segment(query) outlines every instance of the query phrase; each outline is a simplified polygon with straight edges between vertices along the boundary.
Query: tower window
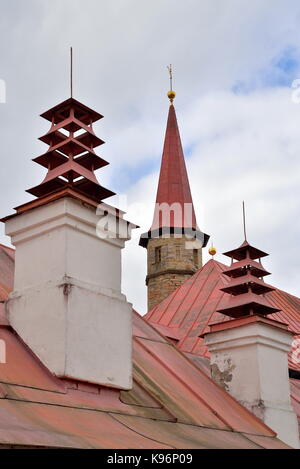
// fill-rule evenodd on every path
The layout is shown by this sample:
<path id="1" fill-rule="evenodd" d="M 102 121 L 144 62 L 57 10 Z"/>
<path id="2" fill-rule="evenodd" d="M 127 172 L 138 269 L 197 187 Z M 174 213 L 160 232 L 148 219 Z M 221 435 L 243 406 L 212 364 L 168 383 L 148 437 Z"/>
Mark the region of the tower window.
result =
<path id="1" fill-rule="evenodd" d="M 194 263 L 196 266 L 197 268 L 198 266 L 198 264 L 199 254 L 197 249 L 193 249 L 193 257 Z"/>
<path id="2" fill-rule="evenodd" d="M 155 263 L 160 263 L 161 261 L 161 247 L 156 247 L 155 250 Z"/>

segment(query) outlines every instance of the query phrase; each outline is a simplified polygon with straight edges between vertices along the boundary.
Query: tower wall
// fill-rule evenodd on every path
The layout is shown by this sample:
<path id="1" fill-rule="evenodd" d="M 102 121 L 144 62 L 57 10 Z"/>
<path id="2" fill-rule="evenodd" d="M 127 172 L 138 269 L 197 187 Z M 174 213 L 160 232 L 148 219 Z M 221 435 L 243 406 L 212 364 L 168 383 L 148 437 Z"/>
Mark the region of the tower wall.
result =
<path id="1" fill-rule="evenodd" d="M 196 241 L 190 241 L 187 237 L 176 238 L 174 235 L 168 238 L 157 238 L 149 240 L 147 248 L 147 255 L 148 259 L 146 283 L 148 288 L 148 310 L 150 311 L 155 305 L 159 303 L 195 273 L 198 269 L 202 267 L 202 249 Z"/>

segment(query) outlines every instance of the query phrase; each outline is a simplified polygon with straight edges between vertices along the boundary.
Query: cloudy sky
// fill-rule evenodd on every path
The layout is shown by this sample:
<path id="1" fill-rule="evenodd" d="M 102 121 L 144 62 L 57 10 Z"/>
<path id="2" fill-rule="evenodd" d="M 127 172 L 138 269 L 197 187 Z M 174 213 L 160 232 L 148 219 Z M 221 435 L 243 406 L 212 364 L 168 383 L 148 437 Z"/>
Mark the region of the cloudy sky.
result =
<path id="1" fill-rule="evenodd" d="M 97 152 L 112 164 L 98 173 L 100 182 L 119 194 L 127 196 L 128 218 L 141 226 L 143 231 L 149 228 L 152 216 L 168 108 L 168 78 L 166 65 L 172 62 L 174 70 L 174 88 L 177 93 L 175 104 L 199 226 L 211 236 L 218 251 L 217 260 L 227 262 L 221 253 L 242 243 L 241 201 L 246 200 L 249 241 L 271 254 L 264 264 L 273 274 L 269 282 L 300 297 L 300 256 L 299 247 L 300 225 L 300 105 L 295 103 L 300 94 L 291 88 L 293 80 L 300 78 L 300 3 L 296 0 L 190 0 L 178 2 L 166 0 L 29 0 L 2 0 L 0 19 L 0 79 L 6 82 L 6 103 L 0 103 L 1 162 L 0 179 L 0 217 L 11 213 L 13 207 L 31 199 L 24 191 L 40 182 L 44 174 L 43 169 L 30 160 L 45 151 L 45 145 L 36 139 L 48 130 L 48 123 L 39 117 L 40 113 L 69 97 L 69 46 L 74 48 L 74 96 L 106 117 L 95 125 L 96 132 L 106 143 Z M 141 313 L 146 311 L 146 293 L 144 282 L 146 271 L 146 253 L 138 244 L 138 232 L 124 251 L 123 290 Z M 10 243 L 1 226 L 0 242 Z"/>

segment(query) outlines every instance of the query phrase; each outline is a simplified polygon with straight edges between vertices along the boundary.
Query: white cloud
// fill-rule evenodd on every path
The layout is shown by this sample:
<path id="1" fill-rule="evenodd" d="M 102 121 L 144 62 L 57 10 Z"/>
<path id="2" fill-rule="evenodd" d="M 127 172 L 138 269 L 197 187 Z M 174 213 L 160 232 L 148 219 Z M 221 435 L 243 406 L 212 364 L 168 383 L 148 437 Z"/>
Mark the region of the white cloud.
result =
<path id="1" fill-rule="evenodd" d="M 5 80 L 7 87 L 7 104 L 0 104 L 1 161 L 0 180 L 1 193 L 0 211 L 3 216 L 11 212 L 11 208 L 31 198 L 23 191 L 41 181 L 44 171 L 29 160 L 44 151 L 45 145 L 35 139 L 48 130 L 48 124 L 38 117 L 40 113 L 68 96 L 69 59 L 67 50 L 71 44 L 74 49 L 74 85 L 76 97 L 106 116 L 96 127 L 97 134 L 107 142 L 98 152 L 112 164 L 97 174 L 101 182 L 111 188 L 128 192 L 130 201 L 148 201 L 149 207 L 136 221 L 132 212 L 129 218 L 147 228 L 151 220 L 166 119 L 167 104 L 165 95 L 168 86 L 166 65 L 172 61 L 174 68 L 174 86 L 177 92 L 176 105 L 184 146 L 191 151 L 187 162 L 200 226 L 212 235 L 219 252 L 235 246 L 241 239 L 241 200 L 246 199 L 249 239 L 272 254 L 266 262 L 273 272 L 273 283 L 299 294 L 299 255 L 296 248 L 299 235 L 299 210 L 300 106 L 291 103 L 289 89 L 266 88 L 265 77 L 278 80 L 278 72 L 274 60 L 291 47 L 295 49 L 295 57 L 299 59 L 300 29 L 300 4 L 295 0 L 254 0 L 250 2 L 238 0 L 218 0 L 173 2 L 169 0 L 142 1 L 138 0 L 42 0 L 14 0 L 1 6 L 0 27 L 1 79 Z M 124 290 L 142 313 L 145 308 L 145 254 L 134 239 L 124 254 L 125 266 Z M 253 91 L 244 96 L 236 96 L 230 90 L 238 83 L 245 83 Z M 297 66 L 291 80 L 300 76 Z"/>
<path id="2" fill-rule="evenodd" d="M 292 103 L 289 89 L 274 89 L 255 92 L 246 96 L 237 96 L 230 92 L 222 92 L 206 95 L 177 116 L 182 132 L 182 139 L 185 146 L 193 143 L 193 149 L 187 163 L 199 227 L 211 235 L 218 252 L 217 259 L 226 262 L 226 260 L 220 253 L 238 246 L 243 241 L 242 220 L 242 200 L 246 200 L 248 240 L 272 255 L 264 263 L 273 272 L 272 281 L 277 286 L 299 295 L 300 291 L 299 263 L 300 255 L 296 248 L 300 230 L 299 216 L 300 208 L 299 176 L 300 172 L 300 135 L 297 120 L 300 124 L 300 107 Z M 141 311 L 145 311 L 145 301 L 146 293 L 144 285 L 145 267 L 144 252 L 136 246 L 137 242 L 132 241 L 125 254 L 125 275 L 124 286 L 129 296 Z M 131 219 L 141 225 L 144 231 L 150 227 L 157 181 L 157 173 L 141 180 L 128 190 L 129 200 L 143 200 L 149 205 L 144 211 L 137 213 L 129 213 Z"/>

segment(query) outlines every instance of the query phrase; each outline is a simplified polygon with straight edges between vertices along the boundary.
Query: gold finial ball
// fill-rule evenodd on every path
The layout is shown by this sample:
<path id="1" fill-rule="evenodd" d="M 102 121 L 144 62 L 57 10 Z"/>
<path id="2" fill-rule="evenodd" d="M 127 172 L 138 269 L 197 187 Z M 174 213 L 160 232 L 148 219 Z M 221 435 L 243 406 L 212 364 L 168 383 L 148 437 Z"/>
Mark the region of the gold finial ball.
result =
<path id="1" fill-rule="evenodd" d="M 175 91 L 171 90 L 167 93 L 167 95 L 171 102 L 172 103 L 176 96 L 176 95 Z"/>
<path id="2" fill-rule="evenodd" d="M 210 247 L 208 251 L 211 256 L 214 256 L 217 252 L 216 248 L 212 246 L 213 247 Z"/>

